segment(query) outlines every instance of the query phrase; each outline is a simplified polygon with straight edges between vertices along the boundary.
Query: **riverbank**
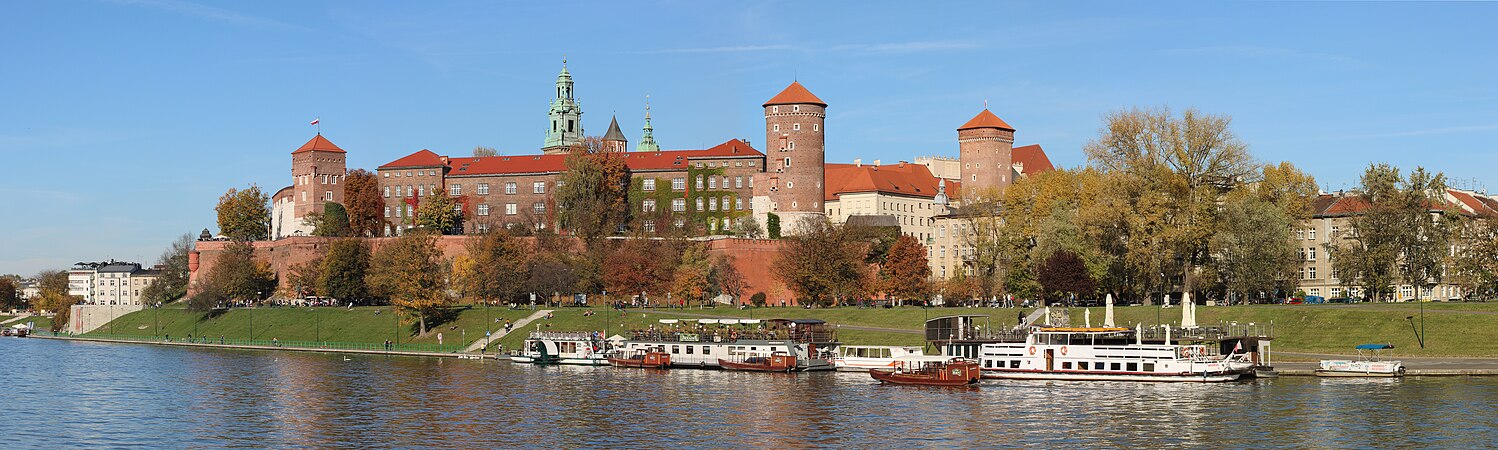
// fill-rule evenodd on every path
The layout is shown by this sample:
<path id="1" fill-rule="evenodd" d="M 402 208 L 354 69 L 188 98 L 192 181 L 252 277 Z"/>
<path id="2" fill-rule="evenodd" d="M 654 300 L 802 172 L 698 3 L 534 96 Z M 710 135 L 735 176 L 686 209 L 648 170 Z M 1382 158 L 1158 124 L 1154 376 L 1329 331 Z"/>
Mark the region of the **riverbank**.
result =
<path id="1" fill-rule="evenodd" d="M 1498 303 L 1423 304 L 1426 331 L 1425 348 L 1419 347 L 1406 316 L 1413 316 L 1418 327 L 1421 305 L 1410 303 L 1344 305 L 1265 305 L 1198 308 L 1197 320 L 1203 327 L 1224 323 L 1270 325 L 1275 338 L 1275 351 L 1291 359 L 1300 359 L 1292 354 L 1347 355 L 1360 343 L 1392 343 L 1396 348 L 1385 355 L 1396 358 L 1489 358 L 1498 356 L 1498 328 L 1490 325 L 1498 320 Z M 390 307 L 244 308 L 208 313 L 191 312 L 175 306 L 130 313 L 83 337 L 135 339 L 146 337 L 254 339 L 265 340 L 381 344 L 388 339 L 398 345 L 466 345 L 481 341 L 486 333 L 499 334 L 507 320 L 514 323 L 531 314 L 533 310 L 475 306 L 451 308 L 424 336 L 416 332 L 414 323 L 401 320 Z M 623 313 L 611 309 L 566 307 L 502 338 L 493 339 L 486 351 L 517 348 L 530 330 L 599 331 L 611 335 L 630 329 L 641 329 L 667 318 L 723 317 L 746 318 L 814 318 L 837 325 L 840 340 L 846 344 L 875 345 L 923 345 L 922 326 L 927 318 L 963 314 L 989 315 L 987 327 L 1012 328 L 1018 315 L 1034 309 L 980 308 L 748 308 L 631 309 Z M 1114 308 L 1116 325 L 1178 323 L 1181 309 L 1135 306 Z M 1090 308 L 1092 325 L 1103 322 L 1103 307 Z M 1085 322 L 1084 308 L 1070 309 L 1074 325 Z"/>

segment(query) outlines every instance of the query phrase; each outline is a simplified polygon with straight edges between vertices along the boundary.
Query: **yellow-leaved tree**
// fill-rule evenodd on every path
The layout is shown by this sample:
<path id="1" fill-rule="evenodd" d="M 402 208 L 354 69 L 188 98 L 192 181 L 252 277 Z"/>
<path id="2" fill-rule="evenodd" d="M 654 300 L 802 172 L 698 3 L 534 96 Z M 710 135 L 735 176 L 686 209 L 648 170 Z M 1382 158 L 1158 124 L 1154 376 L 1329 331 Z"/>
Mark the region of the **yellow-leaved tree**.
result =
<path id="1" fill-rule="evenodd" d="M 441 253 L 436 246 L 436 235 L 426 232 L 412 232 L 388 242 L 374 253 L 365 281 L 374 295 L 388 299 L 391 304 L 418 321 L 420 335 L 428 333 L 428 318 L 433 317 L 448 303 Z"/>

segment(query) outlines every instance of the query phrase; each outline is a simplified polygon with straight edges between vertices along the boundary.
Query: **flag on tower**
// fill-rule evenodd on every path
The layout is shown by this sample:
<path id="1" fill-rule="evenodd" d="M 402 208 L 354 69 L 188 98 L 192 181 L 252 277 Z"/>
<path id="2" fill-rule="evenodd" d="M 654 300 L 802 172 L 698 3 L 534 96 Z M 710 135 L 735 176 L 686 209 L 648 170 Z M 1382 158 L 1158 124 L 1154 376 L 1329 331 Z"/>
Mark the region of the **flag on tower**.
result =
<path id="1" fill-rule="evenodd" d="M 317 118 L 310 122 L 310 125 L 318 125 L 320 122 L 320 118 Z"/>

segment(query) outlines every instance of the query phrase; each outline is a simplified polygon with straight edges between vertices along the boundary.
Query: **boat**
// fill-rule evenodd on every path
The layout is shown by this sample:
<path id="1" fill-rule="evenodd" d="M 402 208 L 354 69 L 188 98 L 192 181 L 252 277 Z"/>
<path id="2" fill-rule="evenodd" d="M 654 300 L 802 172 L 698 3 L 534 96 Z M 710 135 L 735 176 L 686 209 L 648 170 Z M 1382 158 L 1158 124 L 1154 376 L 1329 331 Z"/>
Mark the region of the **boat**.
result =
<path id="1" fill-rule="evenodd" d="M 523 350 L 510 356 L 511 362 L 544 365 L 557 364 L 574 365 L 590 365 L 597 366 L 610 364 L 607 357 L 607 343 L 599 334 L 590 332 L 540 331 L 535 331 L 530 334 L 523 344 Z"/>
<path id="2" fill-rule="evenodd" d="M 1039 325 L 1032 326 L 1024 342 L 983 343 L 980 348 L 979 361 L 984 378 L 1048 380 L 1095 380 L 1197 382 L 1223 382 L 1236 380 L 1250 370 L 1237 353 L 1226 355 L 1215 354 L 1207 345 L 1170 344 L 1168 335 L 1162 344 L 1144 344 L 1134 329 L 1118 327 L 1065 327 Z"/>
<path id="3" fill-rule="evenodd" d="M 867 371 L 873 369 L 886 369 L 895 367 L 897 360 L 904 357 L 913 356 L 924 356 L 924 351 L 921 347 L 903 346 L 863 346 L 843 345 L 836 348 L 834 357 L 832 361 L 836 371 Z"/>
<path id="4" fill-rule="evenodd" d="M 1383 360 L 1381 351 L 1395 348 L 1390 344 L 1363 344 L 1355 347 L 1359 354 L 1359 360 L 1322 360 L 1315 372 L 1316 376 L 1327 377 L 1401 377 L 1405 375 L 1406 369 L 1401 361 Z"/>
<path id="5" fill-rule="evenodd" d="M 669 367 L 671 359 L 670 355 L 659 349 L 654 350 L 638 349 L 626 354 L 624 349 L 617 349 L 613 356 L 608 357 L 608 361 L 613 365 L 617 367 L 650 368 L 656 368 L 663 369 Z"/>
<path id="6" fill-rule="evenodd" d="M 947 386 L 960 386 L 977 383 L 982 376 L 979 364 L 969 359 L 957 357 L 917 355 L 898 358 L 894 361 L 894 367 L 870 369 L 869 373 L 872 378 L 882 383 L 906 385 Z"/>
<path id="7" fill-rule="evenodd" d="M 630 331 L 616 346 L 629 354 L 639 350 L 656 350 L 669 354 L 671 368 L 723 368 L 721 361 L 737 362 L 750 354 L 769 355 L 778 352 L 794 357 L 795 367 L 792 371 L 834 370 L 832 361 L 840 344 L 836 341 L 834 329 L 823 321 L 814 319 L 706 319 L 661 319 L 658 326 L 653 324 L 647 329 Z"/>
<path id="8" fill-rule="evenodd" d="M 780 351 L 771 352 L 757 351 L 735 351 L 730 353 L 728 358 L 720 359 L 718 363 L 719 367 L 728 370 L 768 372 L 790 372 L 800 370 L 797 364 L 797 358 L 793 355 Z"/>

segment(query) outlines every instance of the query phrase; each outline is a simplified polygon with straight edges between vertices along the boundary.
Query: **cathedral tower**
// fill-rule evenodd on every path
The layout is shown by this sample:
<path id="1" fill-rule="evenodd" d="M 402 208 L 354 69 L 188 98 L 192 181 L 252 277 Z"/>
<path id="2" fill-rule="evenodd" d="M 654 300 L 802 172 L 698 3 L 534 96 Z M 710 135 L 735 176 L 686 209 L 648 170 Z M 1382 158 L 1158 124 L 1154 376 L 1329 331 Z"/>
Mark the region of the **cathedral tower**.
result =
<path id="1" fill-rule="evenodd" d="M 580 106 L 574 98 L 574 83 L 564 61 L 563 67 L 556 80 L 555 97 L 551 104 L 549 115 L 549 127 L 546 139 L 542 149 L 544 154 L 553 154 L 564 153 L 572 146 L 582 144 L 584 134 L 581 119 L 582 112 Z"/>
<path id="2" fill-rule="evenodd" d="M 642 131 L 642 138 L 637 146 L 636 151 L 643 152 L 657 152 L 661 150 L 653 136 L 653 127 L 651 123 L 649 100 L 647 95 L 645 107 L 645 114 L 644 125 Z"/>
<path id="3" fill-rule="evenodd" d="M 958 128 L 962 188 L 964 196 L 981 195 L 986 192 L 1001 192 L 1013 181 L 1012 150 L 1015 129 L 985 108 L 977 116 Z"/>
<path id="4" fill-rule="evenodd" d="M 603 151 L 610 152 L 624 152 L 628 151 L 627 140 L 620 129 L 617 121 L 617 117 L 613 117 L 606 133 L 602 138 Z"/>
<path id="5" fill-rule="evenodd" d="M 825 112 L 827 105 L 798 82 L 794 82 L 765 103 L 766 140 L 764 145 L 766 156 L 764 179 L 756 187 L 755 214 L 762 224 L 766 213 L 774 213 L 780 217 L 783 234 L 796 234 L 795 226 L 805 217 L 811 215 L 823 215 L 825 144 Z"/>

